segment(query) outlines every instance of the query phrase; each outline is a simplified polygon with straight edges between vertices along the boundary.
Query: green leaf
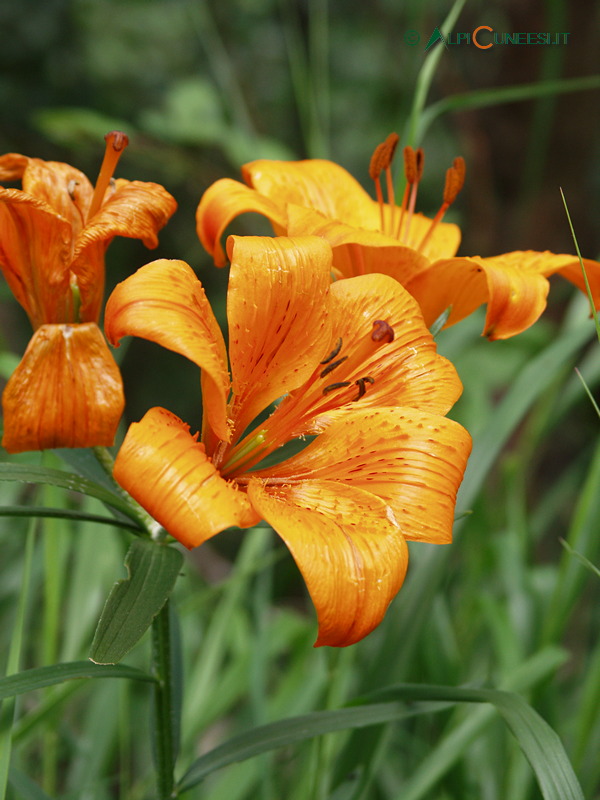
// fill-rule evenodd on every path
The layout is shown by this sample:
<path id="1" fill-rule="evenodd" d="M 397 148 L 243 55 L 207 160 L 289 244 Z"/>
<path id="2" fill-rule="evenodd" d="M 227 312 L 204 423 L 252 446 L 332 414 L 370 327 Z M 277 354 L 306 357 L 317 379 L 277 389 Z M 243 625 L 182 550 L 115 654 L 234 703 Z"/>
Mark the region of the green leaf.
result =
<path id="1" fill-rule="evenodd" d="M 513 733 L 536 775 L 539 787 L 545 800 L 585 800 L 582 791 L 559 737 L 543 718 L 517 693 L 499 690 L 412 684 L 402 684 L 369 694 L 367 700 L 387 698 L 391 701 L 442 701 L 476 703 L 492 703 L 501 715 Z"/>
<path id="2" fill-rule="evenodd" d="M 253 757 L 263 753 L 332 732 L 381 724 L 433 711 L 430 705 L 422 709 L 407 708 L 406 704 L 392 702 L 326 711 L 315 712 L 259 726 L 248 732 L 235 737 L 197 759 L 181 779 L 177 788 L 182 793 L 196 785 L 210 773 L 227 765 Z M 435 709 L 447 708 L 447 703 Z"/>
<path id="3" fill-rule="evenodd" d="M 173 588 L 183 561 L 183 555 L 179 550 L 145 539 L 140 539 L 133 542 L 124 561 L 129 577 L 115 584 L 106 602 L 95 634 L 90 653 L 90 659 L 98 664 L 115 664 L 130 651 L 143 635 L 165 603 Z"/>
<path id="4" fill-rule="evenodd" d="M 140 526 L 127 519 L 122 519 L 115 517 L 110 517 L 68 509 L 56 508 L 41 506 L 22 506 L 9 505 L 0 507 L 0 517 L 52 518 L 63 519 L 74 521 L 85 521 L 113 527 L 120 527 L 140 535 Z"/>
<path id="5" fill-rule="evenodd" d="M 131 666 L 121 665 L 109 665 L 103 666 L 84 661 L 74 661 L 25 670 L 7 677 L 0 679 L 0 700 L 71 680 L 76 679 L 88 679 L 113 677 L 131 679 L 149 682 L 154 682 L 155 678 L 149 674 Z"/>
<path id="6" fill-rule="evenodd" d="M 22 800 L 53 800 L 43 790 L 24 773 L 11 765 L 9 772 L 9 782 L 17 797 L 22 798 Z"/>
<path id="7" fill-rule="evenodd" d="M 88 496 L 94 497 L 108 505 L 120 511 L 128 517 L 137 520 L 136 512 L 124 498 L 92 481 L 75 474 L 52 468 L 8 462 L 2 462 L 0 466 L 0 481 L 18 481 L 26 483 L 51 485 L 82 493 Z"/>

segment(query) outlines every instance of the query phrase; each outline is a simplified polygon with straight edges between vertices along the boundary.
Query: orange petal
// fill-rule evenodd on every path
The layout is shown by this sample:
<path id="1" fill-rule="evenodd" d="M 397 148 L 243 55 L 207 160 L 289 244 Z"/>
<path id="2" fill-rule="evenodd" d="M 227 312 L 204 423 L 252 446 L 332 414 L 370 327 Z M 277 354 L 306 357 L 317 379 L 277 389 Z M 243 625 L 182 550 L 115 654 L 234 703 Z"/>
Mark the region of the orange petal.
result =
<path id="1" fill-rule="evenodd" d="M 279 534 L 290 550 L 304 578 L 318 615 L 319 631 L 315 645 L 346 646 L 361 640 L 380 623 L 391 601 L 402 585 L 408 564 L 408 550 L 404 539 L 388 516 L 386 504 L 367 491 L 335 481 L 304 481 L 294 485 L 271 487 L 253 479 L 248 488 L 248 494 L 254 506 Z"/>
<path id="2" fill-rule="evenodd" d="M 71 318 L 71 293 L 69 283 L 69 268 L 71 253 L 71 227 L 53 211 L 46 203 L 19 190 L 0 188 L 0 267 L 13 294 L 26 311 L 34 329 L 45 323 L 65 322 Z"/>
<path id="3" fill-rule="evenodd" d="M 45 161 L 35 158 L 29 158 L 22 176 L 22 187 L 25 192 L 45 202 L 71 226 L 73 241 L 82 228 L 93 193 L 93 188 L 84 173 L 68 164 L 60 162 Z"/>
<path id="4" fill-rule="evenodd" d="M 453 223 L 440 222 L 436 225 L 423 250 L 423 254 L 430 262 L 435 260 L 452 257 L 456 254 L 461 240 L 461 232 L 459 227 Z M 406 238 L 406 243 L 413 248 L 418 248 L 431 227 L 432 220 L 421 214 L 417 213 L 412 215 Z"/>
<path id="5" fill-rule="evenodd" d="M 21 179 L 27 165 L 29 158 L 23 155 L 14 153 L 8 153 L 0 156 L 0 181 L 15 181 Z"/>
<path id="6" fill-rule="evenodd" d="M 335 356 L 303 385 L 283 400 L 266 424 L 271 434 L 271 441 L 279 443 L 293 437 L 317 433 L 329 424 L 334 413 L 336 418 L 369 407 L 394 406 L 414 407 L 428 412 L 446 414 L 462 393 L 462 385 L 453 365 L 437 353 L 434 340 L 425 325 L 418 304 L 399 283 L 386 275 L 372 274 L 335 282 L 331 288 L 331 339 L 324 352 L 329 353 L 335 349 Z M 394 337 L 392 341 L 372 339 L 379 323 L 386 323 Z"/>
<path id="7" fill-rule="evenodd" d="M 457 490 L 462 480 L 471 445 L 471 438 L 464 428 L 452 420 L 415 409 L 399 408 L 361 409 L 337 419 L 333 413 L 330 426 L 297 455 L 273 467 L 256 471 L 252 475 L 273 483 L 292 484 L 306 480 L 333 480 L 366 490 L 382 499 L 392 510 L 402 535 L 409 539 L 438 543 L 450 542 Z"/>
<path id="8" fill-rule="evenodd" d="M 327 301 L 330 283 L 331 251 L 327 243 L 316 237 L 291 239 L 283 237 L 230 237 L 228 244 L 231 266 L 227 303 L 229 326 L 229 348 L 235 404 L 233 413 L 237 432 L 241 434 L 247 425 L 272 402 L 304 382 L 324 356 L 330 339 L 330 329 L 327 314 Z"/>
<path id="9" fill-rule="evenodd" d="M 342 167 L 330 161 L 318 159 L 299 161 L 258 160 L 244 165 L 242 169 L 243 178 L 247 184 L 272 201 L 280 208 L 285 208 L 289 203 L 320 211 L 325 217 L 338 220 L 347 224 L 373 230 L 379 230 L 379 206 L 353 177 Z"/>
<path id="10" fill-rule="evenodd" d="M 334 268 L 340 277 L 349 277 L 375 272 L 389 275 L 401 283 L 405 283 L 413 276 L 427 268 L 429 261 L 415 250 L 402 244 L 393 238 L 383 234 L 378 230 L 367 230 L 363 227 L 352 226 L 334 219 L 325 218 L 320 212 L 290 204 L 288 208 L 288 236 L 316 235 L 326 239 L 332 247 Z"/>
<path id="11" fill-rule="evenodd" d="M 454 324 L 484 303 L 488 304 L 484 333 L 490 340 L 508 338 L 521 332 L 532 325 L 544 311 L 549 286 L 548 281 L 539 273 L 528 269 L 526 260 L 513 259 L 511 254 L 489 258 L 458 258 L 436 262 L 425 272 L 410 282 L 407 287 L 420 304 L 426 322 L 429 326 L 449 305 L 453 308 L 447 324 Z"/>
<path id="12" fill-rule="evenodd" d="M 203 195 L 196 212 L 197 233 L 203 246 L 213 258 L 217 266 L 223 266 L 228 262 L 220 240 L 226 228 L 235 217 L 247 212 L 255 212 L 263 215 L 271 221 L 278 233 L 285 233 L 285 208 L 279 205 L 239 182 L 225 178 L 217 181 L 209 187 Z"/>
<path id="13" fill-rule="evenodd" d="M 582 292 L 586 293 L 586 287 L 579 259 L 575 255 L 561 254 L 554 254 L 548 251 L 543 252 L 529 251 L 515 251 L 498 257 L 504 263 L 529 273 L 536 273 L 547 277 L 557 273 L 563 276 L 579 288 Z M 600 263 L 589 259 L 583 259 L 585 270 L 596 308 L 600 308 Z"/>
<path id="14" fill-rule="evenodd" d="M 71 268 L 77 276 L 81 295 L 80 317 L 84 321 L 97 320 L 101 310 L 104 293 L 104 251 L 114 236 L 120 236 L 141 239 L 148 248 L 155 248 L 158 243 L 157 233 L 166 223 L 178 206 L 173 198 L 160 184 L 119 180 L 116 184 L 116 190 L 104 203 L 99 211 L 87 223 L 76 240 Z"/>
<path id="15" fill-rule="evenodd" d="M 189 433 L 189 426 L 165 409 L 153 407 L 140 422 L 131 425 L 115 462 L 114 477 L 169 533 L 189 548 L 197 546 L 226 528 L 233 526 L 247 527 L 260 521 L 244 493 L 222 478 L 205 454 L 204 446 Z"/>
<path id="16" fill-rule="evenodd" d="M 425 325 L 419 306 L 408 292 L 394 280 L 384 275 L 373 274 L 335 283 L 332 287 L 332 331 L 345 342 L 339 355 L 350 353 L 348 360 L 332 373 L 328 380 L 354 380 L 366 375 L 374 379 L 361 399 L 352 404 L 362 406 L 404 406 L 444 414 L 453 406 L 462 393 L 462 385 L 453 365 L 437 353 L 435 341 Z M 353 349 L 359 354 L 363 342 L 371 340 L 375 320 L 383 320 L 394 329 L 393 342 L 373 344 L 370 354 L 357 361 L 352 356 Z"/>
<path id="17" fill-rule="evenodd" d="M 226 410 L 229 388 L 226 350 L 221 331 L 200 282 L 193 271 L 185 262 L 161 259 L 146 265 L 117 286 L 107 302 L 105 313 L 105 331 L 110 342 L 116 346 L 123 336 L 132 335 L 152 341 L 186 357 L 202 369 L 204 411 L 213 430 L 219 438 L 229 441 L 230 435 L 227 425 Z"/>
<path id="18" fill-rule="evenodd" d="M 9 380 L 3 394 L 4 428 L 3 446 L 10 453 L 61 447 L 79 447 L 108 446 L 112 444 L 124 405 L 121 376 L 99 328 L 93 323 L 73 325 L 42 325 L 34 334 L 21 362 Z"/>

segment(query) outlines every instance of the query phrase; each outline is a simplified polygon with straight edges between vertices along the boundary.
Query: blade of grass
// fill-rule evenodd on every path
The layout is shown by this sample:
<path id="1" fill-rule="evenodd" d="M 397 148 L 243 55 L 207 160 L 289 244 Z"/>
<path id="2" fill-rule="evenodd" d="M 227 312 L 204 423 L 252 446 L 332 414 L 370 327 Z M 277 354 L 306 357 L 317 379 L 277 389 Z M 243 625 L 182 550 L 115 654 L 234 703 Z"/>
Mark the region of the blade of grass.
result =
<path id="1" fill-rule="evenodd" d="M 600 417 L 600 409 L 597 404 L 586 382 L 578 368 L 575 368 L 575 372 L 583 386 L 586 393 L 598 417 Z"/>
<path id="2" fill-rule="evenodd" d="M 592 293 L 583 261 L 575 232 L 565 197 L 561 187 L 560 191 L 572 236 L 584 279 L 587 294 L 590 306 L 590 312 L 594 320 L 597 336 L 600 342 L 600 321 L 597 314 Z"/>
<path id="3" fill-rule="evenodd" d="M 556 642 L 560 639 L 585 582 L 589 576 L 578 560 L 573 558 L 566 549 L 562 556 L 558 576 L 554 585 L 552 595 L 549 599 L 541 632 L 541 641 L 545 643 Z M 593 460 L 589 468 L 567 536 L 568 545 L 586 558 L 593 560 L 599 548 L 597 532 L 597 521 L 600 514 L 600 444 L 597 444 Z"/>
<path id="4" fill-rule="evenodd" d="M 20 800 L 52 800 L 51 796 L 45 792 L 33 781 L 25 774 L 14 767 L 11 767 L 9 773 L 9 782 L 12 788 L 17 794 Z"/>
<path id="5" fill-rule="evenodd" d="M 10 462 L 0 463 L 0 481 L 17 481 L 36 484 L 45 484 L 79 492 L 88 496 L 97 498 L 106 504 L 120 511 L 134 521 L 138 519 L 137 512 L 125 499 L 94 482 L 75 474 L 56 469 L 26 464 L 19 464 Z"/>
<path id="6" fill-rule="evenodd" d="M 6 667 L 6 674 L 11 675 L 18 672 L 21 654 L 29 596 L 35 537 L 35 522 L 32 520 L 29 526 L 24 553 L 20 593 Z M 12 731 L 16 705 L 13 697 L 9 697 L 0 705 L 0 799 L 5 800 L 7 787 L 12 745 Z"/>
<path id="7" fill-rule="evenodd" d="M 407 709 L 404 703 L 391 702 L 338 709 L 333 711 L 315 712 L 300 716 L 286 719 L 255 728 L 249 732 L 239 735 L 202 756 L 194 762 L 178 783 L 178 791 L 182 793 L 192 788 L 204 779 L 208 774 L 229 764 L 244 760 L 266 752 L 328 733 L 371 726 L 433 711 L 431 705 L 424 709 Z M 448 707 L 445 703 L 435 709 Z"/>
<path id="8" fill-rule="evenodd" d="M 141 535 L 140 526 L 132 521 L 83 512 L 70 509 L 40 506 L 29 506 L 7 505 L 0 508 L 0 517 L 24 517 L 54 519 L 62 519 L 72 521 L 86 521 L 101 525 L 121 528 L 137 535 Z"/>
<path id="9" fill-rule="evenodd" d="M 125 665 L 112 665 L 100 666 L 88 661 L 76 661 L 74 662 L 65 662 L 49 666 L 34 668 L 19 672 L 0 679 L 0 700 L 33 691 L 38 689 L 76 679 L 118 678 L 122 678 L 146 682 L 155 682 L 155 677 L 137 668 Z"/>
<path id="10" fill-rule="evenodd" d="M 529 689 L 543 681 L 567 660 L 567 653 L 551 646 L 540 651 L 517 668 L 503 681 L 503 690 L 496 690 L 425 686 L 405 684 L 400 687 L 391 687 L 370 694 L 364 699 L 373 700 L 387 698 L 446 700 L 453 696 L 457 701 L 493 703 L 510 727 L 536 774 L 545 800 L 583 800 L 583 795 L 569 761 L 557 735 L 537 713 L 515 692 Z M 403 787 L 397 800 L 419 800 L 426 797 L 439 780 L 456 762 L 494 719 L 495 715 L 493 708 L 480 708 L 460 721 L 446 736 L 442 737 Z"/>
<path id="11" fill-rule="evenodd" d="M 426 57 L 417 78 L 412 107 L 407 127 L 405 139 L 407 145 L 415 146 L 421 139 L 423 134 L 422 127 L 422 121 L 426 100 L 440 59 L 445 49 L 439 45 L 432 49 Z M 455 0 L 448 14 L 439 29 L 446 32 L 453 28 L 467 0 Z"/>
<path id="12" fill-rule="evenodd" d="M 594 90 L 600 88 L 600 76 L 587 76 L 585 77 L 517 85 L 508 87 L 497 87 L 452 95 L 430 105 L 421 112 L 419 124 L 415 126 L 414 140 L 418 141 L 422 140 L 430 126 L 439 116 L 450 111 L 460 111 L 469 109 L 490 107 L 501 104 L 529 100 L 551 95 L 574 92 Z"/>

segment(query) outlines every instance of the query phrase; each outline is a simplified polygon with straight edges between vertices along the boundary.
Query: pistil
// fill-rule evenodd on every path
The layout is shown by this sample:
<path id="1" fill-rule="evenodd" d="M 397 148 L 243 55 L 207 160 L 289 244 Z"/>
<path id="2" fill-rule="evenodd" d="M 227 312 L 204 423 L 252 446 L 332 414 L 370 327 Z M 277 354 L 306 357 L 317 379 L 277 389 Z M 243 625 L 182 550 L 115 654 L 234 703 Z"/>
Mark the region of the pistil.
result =
<path id="1" fill-rule="evenodd" d="M 128 144 L 128 138 L 125 133 L 118 131 L 112 131 L 105 136 L 106 146 L 104 157 L 95 186 L 94 191 L 87 217 L 88 221 L 98 212 L 102 204 L 106 190 L 111 180 L 121 155 L 123 151 Z"/>

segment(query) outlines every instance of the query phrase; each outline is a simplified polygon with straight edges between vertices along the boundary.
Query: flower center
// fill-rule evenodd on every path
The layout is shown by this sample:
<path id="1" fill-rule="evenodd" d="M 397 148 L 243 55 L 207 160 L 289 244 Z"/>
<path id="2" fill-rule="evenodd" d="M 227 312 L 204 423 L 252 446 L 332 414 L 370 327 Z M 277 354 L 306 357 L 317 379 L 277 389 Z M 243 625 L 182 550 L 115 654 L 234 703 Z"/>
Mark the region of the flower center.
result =
<path id="1" fill-rule="evenodd" d="M 378 371 L 373 365 L 373 356 L 380 347 L 394 340 L 394 329 L 386 320 L 374 320 L 370 334 L 360 338 L 356 345 L 345 347 L 342 337 L 338 338 L 332 349 L 315 368 L 310 378 L 286 397 L 268 419 L 229 450 L 225 457 L 221 472 L 225 477 L 233 478 L 245 472 L 286 442 L 303 437 L 311 431 L 312 423 L 317 417 L 361 400 L 375 383 Z"/>
<path id="2" fill-rule="evenodd" d="M 434 231 L 443 218 L 447 210 L 456 198 L 464 183 L 465 175 L 465 163 L 462 157 L 455 158 L 453 164 L 447 171 L 442 204 L 420 242 L 411 241 L 410 230 L 415 208 L 418 186 L 423 173 L 424 161 L 424 151 L 420 148 L 415 150 L 408 145 L 403 149 L 406 184 L 401 206 L 397 208 L 395 201 L 391 167 L 399 139 L 397 134 L 391 133 L 385 141 L 376 147 L 370 162 L 369 173 L 375 184 L 377 199 L 379 205 L 381 232 L 422 253 L 426 247 Z M 387 206 L 384 200 L 381 179 L 381 172 L 385 172 L 388 201 Z"/>

